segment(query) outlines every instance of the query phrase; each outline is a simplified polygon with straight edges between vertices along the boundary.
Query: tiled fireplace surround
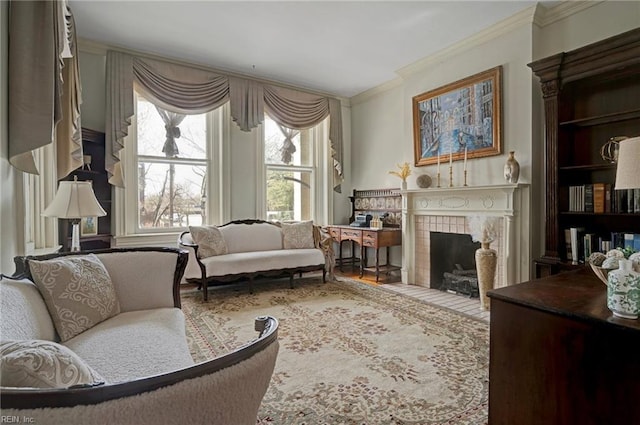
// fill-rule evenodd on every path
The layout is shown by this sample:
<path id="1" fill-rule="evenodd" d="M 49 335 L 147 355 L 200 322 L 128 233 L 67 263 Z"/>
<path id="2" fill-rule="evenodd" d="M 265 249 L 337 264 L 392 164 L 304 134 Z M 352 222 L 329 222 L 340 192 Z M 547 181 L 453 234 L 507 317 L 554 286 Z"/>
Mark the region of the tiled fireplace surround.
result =
<path id="1" fill-rule="evenodd" d="M 402 282 L 427 287 L 431 286 L 430 266 L 431 232 L 470 234 L 467 217 L 479 215 L 500 217 L 497 238 L 490 246 L 497 251 L 498 259 L 495 287 L 500 287 L 528 280 L 530 272 L 529 188 L 526 184 L 471 187 L 435 188 L 402 191 L 403 255 Z"/>

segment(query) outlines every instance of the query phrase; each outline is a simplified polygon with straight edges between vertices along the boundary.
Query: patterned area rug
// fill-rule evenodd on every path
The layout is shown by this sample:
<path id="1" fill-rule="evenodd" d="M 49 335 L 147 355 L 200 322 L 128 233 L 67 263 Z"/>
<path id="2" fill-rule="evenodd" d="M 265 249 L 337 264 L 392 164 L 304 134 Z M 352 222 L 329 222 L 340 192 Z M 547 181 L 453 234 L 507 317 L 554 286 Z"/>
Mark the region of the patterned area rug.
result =
<path id="1" fill-rule="evenodd" d="M 259 412 L 258 424 L 327 424 L 411 424 L 432 425 L 439 424 L 474 425 L 487 423 L 489 338 L 488 323 L 411 298 L 345 278 L 323 284 L 318 276 L 295 280 L 294 290 L 288 287 L 288 279 L 256 283 L 254 294 L 249 294 L 246 285 L 210 289 L 209 303 L 202 303 L 200 293 L 194 290 L 182 294 L 183 309 L 187 317 L 187 332 L 192 354 L 197 362 L 220 355 L 254 338 L 253 319 L 261 315 L 272 315 L 279 320 L 280 351 L 271 384 Z"/>

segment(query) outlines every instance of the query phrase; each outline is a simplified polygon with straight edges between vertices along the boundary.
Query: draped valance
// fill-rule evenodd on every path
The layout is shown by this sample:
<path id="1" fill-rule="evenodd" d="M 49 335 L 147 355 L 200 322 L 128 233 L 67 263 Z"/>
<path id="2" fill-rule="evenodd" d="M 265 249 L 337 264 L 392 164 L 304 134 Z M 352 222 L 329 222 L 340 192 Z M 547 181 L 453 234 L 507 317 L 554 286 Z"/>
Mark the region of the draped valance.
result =
<path id="1" fill-rule="evenodd" d="M 108 51 L 107 56 L 106 166 L 112 184 L 121 185 L 119 157 L 134 111 L 133 87 L 146 98 L 165 110 L 183 114 L 199 114 L 213 110 L 230 101 L 231 118 L 244 131 L 250 131 L 261 124 L 266 110 L 275 121 L 288 128 L 301 129 L 311 128 L 330 116 L 330 138 L 334 169 L 334 189 L 338 190 L 342 177 L 342 125 L 340 101 L 337 99 L 239 77 L 158 60 L 134 56 L 122 52 Z"/>

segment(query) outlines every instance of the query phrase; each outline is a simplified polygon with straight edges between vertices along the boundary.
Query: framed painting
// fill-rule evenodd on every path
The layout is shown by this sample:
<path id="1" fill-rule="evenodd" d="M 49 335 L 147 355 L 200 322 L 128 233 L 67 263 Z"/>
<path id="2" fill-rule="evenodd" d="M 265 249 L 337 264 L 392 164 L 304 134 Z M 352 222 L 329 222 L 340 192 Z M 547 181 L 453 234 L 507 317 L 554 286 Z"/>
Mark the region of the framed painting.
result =
<path id="1" fill-rule="evenodd" d="M 80 225 L 80 236 L 83 237 L 90 236 L 94 236 L 98 234 L 98 221 L 96 216 L 92 216 L 88 217 L 82 217 Z"/>
<path id="2" fill-rule="evenodd" d="M 419 166 L 464 159 L 498 155 L 502 153 L 501 138 L 502 65 L 464 79 L 413 97 L 413 117 L 415 165 Z"/>

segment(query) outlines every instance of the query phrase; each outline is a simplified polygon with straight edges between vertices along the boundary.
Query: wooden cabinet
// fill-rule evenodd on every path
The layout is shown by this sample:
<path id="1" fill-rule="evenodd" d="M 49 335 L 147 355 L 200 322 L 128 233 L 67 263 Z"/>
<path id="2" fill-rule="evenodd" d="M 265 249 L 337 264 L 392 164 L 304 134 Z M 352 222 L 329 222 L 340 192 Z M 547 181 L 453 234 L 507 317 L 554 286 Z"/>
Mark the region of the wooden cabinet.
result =
<path id="1" fill-rule="evenodd" d="M 103 217 L 98 217 L 97 235 L 81 236 L 80 243 L 82 250 L 90 250 L 110 247 L 112 235 L 111 228 L 111 219 L 112 189 L 108 181 L 108 175 L 105 169 L 105 134 L 100 132 L 84 128 L 82 132 L 83 146 L 83 154 L 90 157 L 90 164 L 77 169 L 68 175 L 64 180 L 73 180 L 76 175 L 79 181 L 91 181 L 96 198 L 102 207 L 108 214 Z M 59 239 L 63 251 L 69 251 L 71 244 L 71 227 L 68 220 L 59 220 Z"/>
<path id="2" fill-rule="evenodd" d="M 545 118 L 545 148 L 546 208 L 545 252 L 543 257 L 535 261 L 537 277 L 572 268 L 566 254 L 565 229 L 572 227 L 584 227 L 586 232 L 609 240 L 612 232 L 640 233 L 640 214 L 607 211 L 603 213 L 570 211 L 569 194 L 571 186 L 599 183 L 615 184 L 615 165 L 602 159 L 601 148 L 611 137 L 624 136 L 631 137 L 640 135 L 640 29 L 636 29 L 573 51 L 561 53 L 528 64 L 540 80 L 544 100 Z"/>
<path id="3" fill-rule="evenodd" d="M 640 360 L 640 320 L 631 320 L 614 317 L 606 307 L 606 287 L 586 266 L 575 271 L 490 291 L 491 305 L 489 391 L 489 425 L 604 425 L 626 425 L 639 422 L 640 414 Z"/>
<path id="4" fill-rule="evenodd" d="M 329 231 L 334 241 L 338 243 L 339 247 L 339 253 L 336 259 L 336 265 L 342 269 L 342 265 L 349 264 L 354 265 L 360 263 L 360 277 L 362 277 L 365 271 L 370 271 L 374 273 L 378 283 L 380 274 L 401 269 L 401 267 L 395 266 L 388 263 L 388 248 L 391 246 L 397 246 L 402 244 L 402 233 L 401 229 L 393 228 L 373 229 L 369 228 L 362 228 L 340 225 L 329 226 Z M 373 248 L 375 251 L 375 265 L 370 268 L 367 264 L 367 248 Z M 351 241 L 351 257 L 343 258 L 342 244 L 346 241 Z M 387 264 L 380 264 L 379 251 L 380 248 L 385 248 L 387 256 Z M 359 259 L 354 256 L 354 243 L 359 245 L 360 249 L 360 257 Z"/>

